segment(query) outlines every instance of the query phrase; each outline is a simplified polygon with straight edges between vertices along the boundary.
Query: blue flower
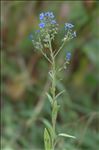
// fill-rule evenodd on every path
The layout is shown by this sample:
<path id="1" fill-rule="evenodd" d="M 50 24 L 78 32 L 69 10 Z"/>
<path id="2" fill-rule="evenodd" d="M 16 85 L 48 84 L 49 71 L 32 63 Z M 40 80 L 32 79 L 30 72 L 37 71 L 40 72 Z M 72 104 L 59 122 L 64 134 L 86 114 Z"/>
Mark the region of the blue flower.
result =
<path id="1" fill-rule="evenodd" d="M 46 11 L 45 16 L 52 18 L 54 18 L 54 16 L 52 12 L 47 12 Z"/>
<path id="2" fill-rule="evenodd" d="M 53 20 L 52 19 L 51 24 L 56 24 L 56 22 L 57 21 Z"/>
<path id="3" fill-rule="evenodd" d="M 66 55 L 66 60 L 69 61 L 70 61 L 71 57 L 71 53 L 69 51 Z"/>
<path id="4" fill-rule="evenodd" d="M 50 18 L 54 18 L 54 16 L 52 12 L 50 12 Z"/>
<path id="5" fill-rule="evenodd" d="M 43 20 L 44 18 L 44 13 L 41 13 L 40 16 L 40 20 Z"/>
<path id="6" fill-rule="evenodd" d="M 40 28 L 44 28 L 45 27 L 45 23 L 42 22 L 39 24 Z"/>
<path id="7" fill-rule="evenodd" d="M 65 23 L 65 29 L 70 29 L 74 27 L 74 25 L 70 23 Z"/>
<path id="8" fill-rule="evenodd" d="M 45 16 L 50 17 L 50 12 L 46 12 L 45 15 Z"/>

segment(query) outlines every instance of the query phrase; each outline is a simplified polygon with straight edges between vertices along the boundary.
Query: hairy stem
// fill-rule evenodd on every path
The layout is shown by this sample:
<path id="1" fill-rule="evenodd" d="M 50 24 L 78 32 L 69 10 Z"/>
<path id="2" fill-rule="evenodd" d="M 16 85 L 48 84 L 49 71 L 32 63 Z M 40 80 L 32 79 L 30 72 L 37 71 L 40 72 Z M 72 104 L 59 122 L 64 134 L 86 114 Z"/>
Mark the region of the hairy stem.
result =
<path id="1" fill-rule="evenodd" d="M 53 101 L 52 111 L 53 111 L 55 99 L 56 93 L 55 95 L 56 87 L 56 72 L 55 59 L 54 54 L 52 48 L 50 36 L 49 37 L 49 44 L 50 52 L 52 63 L 52 74 L 53 76 L 52 81 L 52 85 L 51 90 Z M 55 135 L 55 131 L 56 120 L 53 119 L 53 114 L 52 116 L 52 127 Z M 54 150 L 54 146 L 55 136 L 54 136 L 52 140 L 52 150 Z M 53 120 L 54 120 L 54 121 L 53 122 Z"/>
<path id="2" fill-rule="evenodd" d="M 64 41 L 61 46 L 54 56 L 54 59 L 56 57 L 63 47 L 65 43 Z"/>

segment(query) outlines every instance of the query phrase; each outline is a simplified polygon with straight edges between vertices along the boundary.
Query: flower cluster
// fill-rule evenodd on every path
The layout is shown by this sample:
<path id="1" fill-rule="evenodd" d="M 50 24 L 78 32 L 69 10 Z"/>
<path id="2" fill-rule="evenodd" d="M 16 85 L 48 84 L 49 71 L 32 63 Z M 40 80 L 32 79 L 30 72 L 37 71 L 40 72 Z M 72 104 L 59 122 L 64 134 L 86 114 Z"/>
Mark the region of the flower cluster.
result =
<path id="1" fill-rule="evenodd" d="M 76 31 L 73 31 L 74 25 L 70 23 L 65 23 L 65 27 L 66 33 L 65 39 L 68 39 L 66 38 L 71 39 L 76 37 Z"/>
<path id="2" fill-rule="evenodd" d="M 75 26 L 73 24 L 69 23 L 65 23 L 65 29 L 71 29 Z"/>
<path id="3" fill-rule="evenodd" d="M 45 13 L 41 13 L 40 15 L 40 19 L 41 23 L 39 25 L 40 28 L 43 28 L 49 24 L 56 24 L 56 22 L 57 21 L 53 20 L 54 16 L 52 12 L 47 12 Z"/>
<path id="4" fill-rule="evenodd" d="M 45 48 L 49 48 L 49 36 L 51 41 L 52 40 L 54 39 L 56 34 L 57 34 L 58 29 L 58 25 L 55 19 L 55 17 L 53 13 L 54 12 L 42 12 L 39 16 L 40 21 L 39 25 L 39 29 L 35 32 L 35 36 L 34 37 L 31 33 L 30 38 L 32 40 L 34 47 L 38 50 L 40 50 L 40 48 L 44 49 Z M 64 45 L 66 41 L 68 41 L 73 38 L 76 37 L 76 31 L 74 29 L 74 25 L 71 23 L 65 23 L 65 34 L 63 39 L 61 40 L 63 41 L 62 46 L 63 48 L 63 44 Z M 69 51 L 66 55 L 66 62 L 69 62 L 71 57 L 71 53 Z M 59 48 L 59 51 L 56 52 L 55 57 L 59 52 L 60 50 Z"/>
<path id="5" fill-rule="evenodd" d="M 58 25 L 55 19 L 55 17 L 52 12 L 44 12 L 46 13 L 41 13 L 39 17 L 40 21 L 39 26 L 40 28 L 41 36 L 44 42 L 47 42 L 48 40 L 48 33 L 50 35 L 51 39 L 54 39 L 56 34 L 57 34 L 58 29 Z"/>
<path id="6" fill-rule="evenodd" d="M 70 23 L 65 23 L 65 27 L 66 33 L 64 38 L 63 41 L 68 40 L 69 40 L 76 37 L 76 31 L 73 31 L 74 25 Z M 65 65 L 67 62 L 67 65 L 70 61 L 71 57 L 71 53 L 69 52 L 67 52 L 66 55 L 66 60 Z"/>

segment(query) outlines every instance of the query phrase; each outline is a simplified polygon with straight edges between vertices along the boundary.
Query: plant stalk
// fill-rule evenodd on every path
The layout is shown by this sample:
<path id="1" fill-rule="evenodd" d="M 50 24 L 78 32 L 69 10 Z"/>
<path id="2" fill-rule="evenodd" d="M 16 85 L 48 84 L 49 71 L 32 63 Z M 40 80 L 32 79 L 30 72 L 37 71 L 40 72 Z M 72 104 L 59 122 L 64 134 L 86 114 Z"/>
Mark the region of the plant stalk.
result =
<path id="1" fill-rule="evenodd" d="M 51 55 L 50 53 L 51 57 L 52 64 L 51 62 L 52 65 L 51 67 L 52 69 L 52 73 L 53 77 L 52 80 L 52 84 L 51 91 L 53 100 L 52 111 L 53 111 L 55 99 L 56 93 L 55 95 L 56 87 L 56 72 L 55 59 L 54 54 L 52 48 L 50 36 L 49 37 L 49 46 Z M 53 114 L 52 117 L 52 126 L 54 134 L 54 136 L 52 140 L 52 149 L 50 150 L 54 150 L 55 134 L 55 130 L 56 120 L 53 119 Z M 54 121 L 53 122 L 53 120 L 54 120 Z"/>

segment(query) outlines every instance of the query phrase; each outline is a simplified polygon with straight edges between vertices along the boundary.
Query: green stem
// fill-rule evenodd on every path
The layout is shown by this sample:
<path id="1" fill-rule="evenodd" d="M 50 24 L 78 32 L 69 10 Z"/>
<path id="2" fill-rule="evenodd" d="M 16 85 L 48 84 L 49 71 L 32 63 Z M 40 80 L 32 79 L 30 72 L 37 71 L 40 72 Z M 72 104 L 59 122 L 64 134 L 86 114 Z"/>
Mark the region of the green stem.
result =
<path id="1" fill-rule="evenodd" d="M 55 61 L 54 52 L 53 54 L 52 48 L 50 36 L 49 37 L 49 46 L 51 55 L 52 65 L 52 75 L 53 73 L 52 86 L 51 88 L 52 92 L 53 101 L 52 112 L 53 110 L 55 99 L 55 95 L 56 97 L 55 93 L 56 89 L 56 70 Z M 54 135 L 55 135 L 55 131 L 56 119 L 53 123 L 53 114 L 52 117 L 52 125 L 54 133 Z M 55 136 L 54 136 L 52 140 L 52 150 L 54 150 L 54 146 Z"/>
<path id="2" fill-rule="evenodd" d="M 61 46 L 54 56 L 54 59 L 56 57 L 63 47 L 65 43 L 64 41 Z"/>
<path id="3" fill-rule="evenodd" d="M 70 32 L 69 30 L 67 33 L 67 37 L 66 35 L 65 39 L 60 47 L 56 53 L 55 52 L 54 58 L 55 58 L 64 46 L 67 39 L 68 41 L 69 39 L 68 40 Z"/>
<path id="4" fill-rule="evenodd" d="M 54 55 L 52 49 L 51 40 L 49 35 L 49 46 L 51 54 L 52 64 L 52 72 L 53 76 L 52 85 L 52 90 L 53 102 L 55 99 L 55 91 L 56 83 L 55 82 L 56 74 L 55 61 Z"/>

